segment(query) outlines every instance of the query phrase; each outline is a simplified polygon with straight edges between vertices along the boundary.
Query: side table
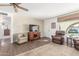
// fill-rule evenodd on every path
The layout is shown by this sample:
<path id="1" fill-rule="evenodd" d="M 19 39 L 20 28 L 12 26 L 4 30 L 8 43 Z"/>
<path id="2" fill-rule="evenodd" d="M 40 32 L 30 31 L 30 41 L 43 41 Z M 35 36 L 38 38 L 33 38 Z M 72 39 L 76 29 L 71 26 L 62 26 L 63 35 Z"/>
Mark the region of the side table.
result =
<path id="1" fill-rule="evenodd" d="M 73 38 L 69 37 L 67 37 L 67 46 L 69 46 L 69 42 L 71 47 L 72 47 L 73 42 Z"/>

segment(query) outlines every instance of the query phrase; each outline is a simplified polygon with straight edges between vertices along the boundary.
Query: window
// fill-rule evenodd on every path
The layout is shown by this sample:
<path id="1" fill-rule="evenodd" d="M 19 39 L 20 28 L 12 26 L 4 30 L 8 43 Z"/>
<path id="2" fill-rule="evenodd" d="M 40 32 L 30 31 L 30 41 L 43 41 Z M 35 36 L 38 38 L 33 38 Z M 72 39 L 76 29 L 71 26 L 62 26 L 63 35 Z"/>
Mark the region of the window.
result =
<path id="1" fill-rule="evenodd" d="M 67 34 L 72 37 L 78 37 L 79 35 L 79 23 L 75 23 L 71 25 L 70 25 L 67 30 Z"/>

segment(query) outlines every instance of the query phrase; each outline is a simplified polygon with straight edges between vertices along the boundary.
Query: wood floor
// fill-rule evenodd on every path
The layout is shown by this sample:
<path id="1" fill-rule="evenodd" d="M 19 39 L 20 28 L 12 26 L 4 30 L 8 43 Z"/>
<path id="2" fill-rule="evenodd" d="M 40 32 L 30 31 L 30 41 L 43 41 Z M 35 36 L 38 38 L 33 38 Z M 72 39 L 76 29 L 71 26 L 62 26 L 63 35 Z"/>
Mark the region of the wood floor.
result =
<path id="1" fill-rule="evenodd" d="M 51 43 L 41 46 L 37 48 L 33 49 L 29 51 L 27 51 L 16 56 L 79 56 L 79 51 L 72 47 L 70 47 L 66 45 L 62 45 L 56 44 L 51 42 Z"/>
<path id="2" fill-rule="evenodd" d="M 38 47 L 42 46 L 51 42 L 51 40 L 47 38 L 41 38 L 41 39 L 30 42 L 19 45 L 14 43 L 14 44 L 9 43 L 4 45 L 0 45 L 0 56 L 14 56 L 22 53 L 33 49 Z"/>

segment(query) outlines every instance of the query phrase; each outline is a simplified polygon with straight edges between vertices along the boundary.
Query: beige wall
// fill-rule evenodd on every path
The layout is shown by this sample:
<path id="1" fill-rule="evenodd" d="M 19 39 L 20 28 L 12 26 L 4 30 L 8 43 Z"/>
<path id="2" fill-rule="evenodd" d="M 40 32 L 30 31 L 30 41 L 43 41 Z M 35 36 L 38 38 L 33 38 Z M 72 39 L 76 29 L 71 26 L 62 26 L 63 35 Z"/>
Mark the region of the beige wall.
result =
<path id="1" fill-rule="evenodd" d="M 18 14 L 14 14 L 13 17 L 13 33 L 22 33 L 23 31 L 23 27 L 26 23 L 26 25 L 32 24 L 39 25 L 40 28 L 39 29 L 40 33 L 41 31 L 41 36 L 43 36 L 43 27 L 44 29 L 43 24 L 43 20 L 33 19 L 35 18 L 30 17 L 25 14 L 23 14 L 19 13 L 20 14 L 16 13 Z"/>
<path id="2" fill-rule="evenodd" d="M 59 30 L 59 26 L 62 28 L 60 29 L 66 31 L 66 30 L 70 25 L 74 23 L 79 22 L 79 19 L 77 19 L 69 21 L 61 22 L 57 22 L 57 17 L 54 18 L 46 20 L 44 20 L 44 36 L 47 37 L 51 38 L 51 35 L 54 35 L 57 29 L 58 30 Z M 51 23 L 54 22 L 56 23 L 56 28 L 55 29 L 51 29 Z"/>
<path id="3" fill-rule="evenodd" d="M 59 26 L 57 22 L 57 18 L 56 17 L 51 19 L 45 20 L 44 21 L 44 36 L 47 37 L 51 38 L 51 35 L 55 35 L 56 30 L 59 30 Z M 56 28 L 55 29 L 51 29 L 51 23 L 54 22 L 56 23 Z"/>
<path id="4" fill-rule="evenodd" d="M 61 28 L 61 30 L 67 31 L 66 30 L 70 25 L 74 23 L 79 22 L 79 19 L 77 19 L 69 21 L 59 22 L 59 24 Z"/>
<path id="5" fill-rule="evenodd" d="M 26 24 L 26 25 L 33 24 L 39 25 L 41 27 L 39 29 L 41 33 L 41 36 L 49 37 L 50 39 L 51 35 L 54 35 L 56 30 L 59 30 L 59 24 L 61 26 L 61 30 L 62 30 L 66 31 L 67 27 L 72 24 L 76 22 L 79 22 L 79 20 L 77 19 L 76 19 L 72 21 L 59 22 L 58 24 L 57 19 L 56 17 L 51 19 L 45 20 L 44 21 L 42 20 L 35 19 L 31 17 L 27 16 L 29 15 L 18 13 L 20 14 L 16 13 L 18 14 L 13 14 L 13 33 L 22 33 L 23 31 L 23 25 Z M 56 28 L 55 29 L 51 29 L 51 23 L 54 22 L 56 23 Z"/>

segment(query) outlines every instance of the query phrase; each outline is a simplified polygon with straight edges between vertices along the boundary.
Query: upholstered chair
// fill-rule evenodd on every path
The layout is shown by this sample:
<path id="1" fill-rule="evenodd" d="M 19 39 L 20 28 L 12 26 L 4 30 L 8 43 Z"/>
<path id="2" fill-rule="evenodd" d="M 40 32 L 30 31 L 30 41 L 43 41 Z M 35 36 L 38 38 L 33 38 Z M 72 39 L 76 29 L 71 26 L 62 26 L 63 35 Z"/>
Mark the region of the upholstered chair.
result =
<path id="1" fill-rule="evenodd" d="M 62 44 L 60 45 L 64 44 L 64 38 L 65 32 L 63 31 L 56 31 L 56 34 L 53 36 L 52 34 L 52 42 L 59 44 Z"/>
<path id="2" fill-rule="evenodd" d="M 74 48 L 78 50 L 79 50 L 79 40 L 75 39 L 73 40 L 74 44 Z"/>

